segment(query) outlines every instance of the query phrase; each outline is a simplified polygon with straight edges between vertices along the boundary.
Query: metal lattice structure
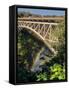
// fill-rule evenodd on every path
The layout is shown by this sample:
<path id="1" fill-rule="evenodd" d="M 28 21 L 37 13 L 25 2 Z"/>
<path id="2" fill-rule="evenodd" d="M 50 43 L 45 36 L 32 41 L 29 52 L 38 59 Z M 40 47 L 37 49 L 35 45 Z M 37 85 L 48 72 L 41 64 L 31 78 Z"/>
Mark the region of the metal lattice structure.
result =
<path id="1" fill-rule="evenodd" d="M 53 42 L 54 43 L 58 42 L 58 38 L 57 38 L 51 35 L 53 34 L 51 34 L 54 26 L 56 29 L 58 27 L 58 23 L 46 22 L 41 21 L 43 22 L 40 21 L 35 21 L 31 20 L 33 21 L 29 20 L 30 21 L 23 20 L 19 20 L 18 18 L 18 30 L 23 30 L 21 29 L 26 28 L 28 32 L 29 31 L 30 31 L 36 35 L 34 36 L 36 36 L 43 41 L 45 45 L 49 48 L 49 50 L 55 54 L 57 52 L 53 49 L 55 48 L 51 48 L 53 47 L 47 42 Z"/>

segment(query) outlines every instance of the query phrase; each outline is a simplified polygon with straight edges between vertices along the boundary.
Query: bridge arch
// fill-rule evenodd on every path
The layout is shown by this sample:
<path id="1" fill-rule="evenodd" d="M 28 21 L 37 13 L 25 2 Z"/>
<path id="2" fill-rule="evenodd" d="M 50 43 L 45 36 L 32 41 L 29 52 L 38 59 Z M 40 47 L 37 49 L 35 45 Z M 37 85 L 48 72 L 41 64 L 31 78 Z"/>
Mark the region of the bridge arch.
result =
<path id="1" fill-rule="evenodd" d="M 43 42 L 46 47 L 52 52 L 50 53 L 56 54 L 56 52 L 46 41 L 40 34 L 33 29 L 27 26 L 22 26 L 17 28 L 19 29 L 18 32 L 19 32 L 23 30 L 23 29 L 27 29 L 25 30 L 27 31 L 38 39 L 42 42 Z"/>

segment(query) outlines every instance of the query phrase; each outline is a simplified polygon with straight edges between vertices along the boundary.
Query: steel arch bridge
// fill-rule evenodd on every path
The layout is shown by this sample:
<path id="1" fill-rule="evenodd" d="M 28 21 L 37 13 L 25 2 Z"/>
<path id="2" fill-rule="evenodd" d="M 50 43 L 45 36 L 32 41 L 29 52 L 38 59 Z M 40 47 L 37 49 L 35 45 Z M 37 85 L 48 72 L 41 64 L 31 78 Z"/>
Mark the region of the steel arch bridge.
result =
<path id="1" fill-rule="evenodd" d="M 37 19 L 37 21 L 35 21 L 29 18 L 29 20 L 24 20 L 24 19 L 22 20 L 22 19 L 18 19 L 18 31 L 21 31 L 23 28 L 26 28 L 27 31 L 32 32 L 32 34 L 35 34 L 36 37 L 38 37 L 46 45 L 46 47 L 48 47 L 49 50 L 54 54 L 56 54 L 57 51 L 55 51 L 55 49 L 52 47 L 50 43 L 57 43 L 58 42 L 58 38 L 55 37 L 52 35 L 52 30 L 54 30 L 54 33 L 56 29 L 55 30 L 53 29 L 53 27 L 57 28 L 58 31 L 58 23 L 52 23 L 52 22 L 43 22 L 43 21 L 39 21 L 39 19 Z M 49 43 L 49 42 L 51 42 Z M 27 18 L 28 19 L 28 18 Z"/>

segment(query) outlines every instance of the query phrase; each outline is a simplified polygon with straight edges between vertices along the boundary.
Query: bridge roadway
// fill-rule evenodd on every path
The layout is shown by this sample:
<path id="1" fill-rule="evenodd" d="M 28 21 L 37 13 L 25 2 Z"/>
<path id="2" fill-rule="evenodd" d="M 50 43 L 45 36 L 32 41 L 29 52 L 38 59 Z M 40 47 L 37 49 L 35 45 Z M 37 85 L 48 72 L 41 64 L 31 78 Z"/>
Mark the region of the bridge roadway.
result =
<path id="1" fill-rule="evenodd" d="M 58 17 L 54 16 L 56 17 L 28 17 L 18 18 L 18 20 L 27 20 L 25 21 L 30 20 L 34 21 L 33 20 L 39 21 L 37 20 L 46 20 L 50 21 L 48 20 L 57 21 L 63 21 L 64 19 L 64 17 Z"/>

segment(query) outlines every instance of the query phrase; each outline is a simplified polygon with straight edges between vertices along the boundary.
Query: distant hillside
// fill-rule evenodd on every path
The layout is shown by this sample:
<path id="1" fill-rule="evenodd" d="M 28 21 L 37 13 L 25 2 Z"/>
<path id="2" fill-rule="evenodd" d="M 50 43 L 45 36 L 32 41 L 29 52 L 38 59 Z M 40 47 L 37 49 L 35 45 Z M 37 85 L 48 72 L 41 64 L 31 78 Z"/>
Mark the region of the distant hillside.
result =
<path id="1" fill-rule="evenodd" d="M 18 12 L 18 17 L 63 17 L 65 16 L 60 16 L 52 15 L 54 16 L 45 15 L 41 15 L 33 14 L 29 12 L 20 12 L 19 14 Z"/>

